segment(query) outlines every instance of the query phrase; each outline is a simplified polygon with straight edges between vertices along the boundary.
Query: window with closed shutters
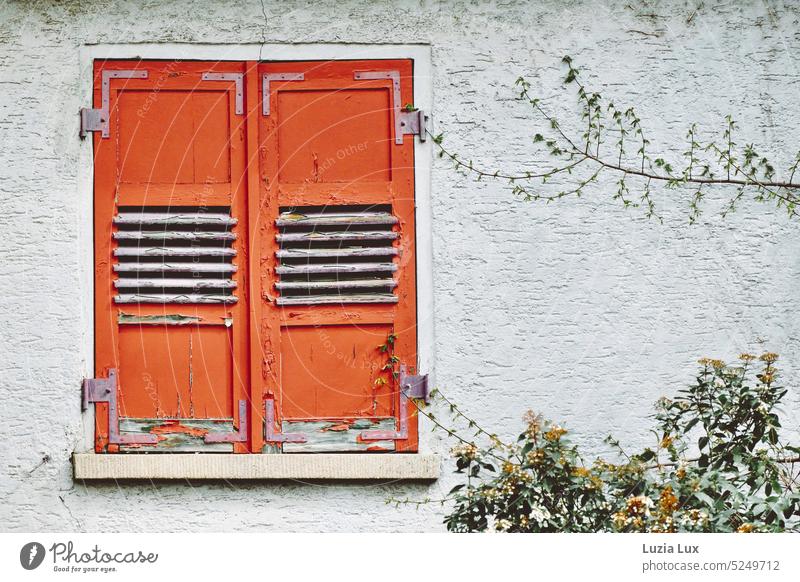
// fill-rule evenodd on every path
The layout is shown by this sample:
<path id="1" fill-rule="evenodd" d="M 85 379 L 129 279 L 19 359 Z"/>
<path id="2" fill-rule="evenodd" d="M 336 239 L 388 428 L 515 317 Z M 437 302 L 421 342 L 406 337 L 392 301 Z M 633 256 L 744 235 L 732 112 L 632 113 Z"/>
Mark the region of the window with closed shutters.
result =
<path id="1" fill-rule="evenodd" d="M 95 268 L 96 381 L 87 398 L 97 404 L 96 450 L 108 452 L 396 452 L 417 450 L 416 409 L 398 387 L 398 365 L 417 365 L 415 258 L 414 137 L 405 134 L 403 108 L 413 102 L 413 73 L 411 60 L 239 63 L 108 61 L 95 63 L 95 100 L 98 129 L 95 133 Z"/>

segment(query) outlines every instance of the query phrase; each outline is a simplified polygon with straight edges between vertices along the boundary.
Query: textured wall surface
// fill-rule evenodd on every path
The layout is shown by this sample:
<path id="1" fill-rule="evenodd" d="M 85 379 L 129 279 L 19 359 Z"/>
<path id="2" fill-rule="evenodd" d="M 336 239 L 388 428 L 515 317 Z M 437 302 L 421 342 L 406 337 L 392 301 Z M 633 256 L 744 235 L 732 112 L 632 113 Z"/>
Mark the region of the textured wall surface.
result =
<path id="1" fill-rule="evenodd" d="M 452 149 L 491 168 L 541 164 L 544 158 L 532 148 L 531 136 L 542 124 L 514 99 L 513 82 L 525 74 L 548 109 L 563 117 L 567 128 L 575 131 L 576 98 L 562 89 L 560 57 L 569 53 L 585 71 L 585 82 L 622 106 L 636 105 L 654 148 L 680 155 L 687 126 L 696 121 L 702 133 L 721 132 L 723 116 L 731 112 L 741 123 L 739 143 L 754 142 L 784 167 L 800 144 L 800 8 L 795 2 L 689 1 L 390 2 L 341 0 L 315 3 L 260 1 L 29 1 L 0 4 L 0 265 L 0 426 L 0 527 L 5 530 L 173 531 L 177 530 L 434 531 L 442 529 L 440 508 L 386 505 L 388 497 L 438 497 L 453 486 L 448 471 L 435 485 L 178 483 L 85 485 L 73 482 L 69 457 L 83 437 L 78 387 L 86 366 L 87 326 L 83 316 L 92 297 L 80 279 L 82 203 L 79 199 L 77 113 L 81 105 L 79 47 L 96 43 L 348 43 L 426 43 L 432 46 L 435 123 Z M 529 407 L 564 422 L 590 454 L 603 453 L 602 437 L 612 432 L 627 446 L 648 443 L 652 402 L 690 382 L 695 359 L 706 354 L 730 359 L 743 350 L 777 350 L 790 389 L 787 426 L 798 427 L 800 390 L 794 374 L 800 362 L 800 322 L 794 301 L 800 282 L 799 226 L 768 206 L 746 203 L 726 221 L 718 217 L 725 198 L 710 191 L 705 213 L 697 226 L 687 225 L 689 192 L 655 190 L 663 222 L 649 221 L 611 201 L 611 180 L 589 189 L 583 198 L 544 206 L 515 199 L 506 183 L 463 178 L 437 157 L 433 175 L 436 365 L 437 385 L 469 414 L 504 436 L 516 433 Z M 429 448 L 445 452 L 450 445 L 428 433 Z"/>

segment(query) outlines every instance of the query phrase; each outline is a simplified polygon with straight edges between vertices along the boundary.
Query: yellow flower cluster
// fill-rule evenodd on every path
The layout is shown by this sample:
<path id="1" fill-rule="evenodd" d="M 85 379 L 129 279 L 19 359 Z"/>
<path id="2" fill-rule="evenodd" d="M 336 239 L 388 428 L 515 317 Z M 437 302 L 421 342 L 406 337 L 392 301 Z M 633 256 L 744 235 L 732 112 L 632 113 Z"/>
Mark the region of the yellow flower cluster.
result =
<path id="1" fill-rule="evenodd" d="M 770 384 L 774 381 L 775 377 L 775 373 L 771 371 L 769 372 L 765 372 L 762 374 L 757 374 L 757 378 L 764 384 Z"/>
<path id="2" fill-rule="evenodd" d="M 612 517 L 614 525 L 618 530 L 623 530 L 627 523 L 628 523 L 628 519 L 624 511 L 621 511 L 614 513 Z"/>
<path id="3" fill-rule="evenodd" d="M 493 488 L 486 488 L 481 491 L 484 498 L 490 501 L 494 500 L 500 497 L 500 493 L 497 489 Z"/>
<path id="4" fill-rule="evenodd" d="M 724 361 L 717 359 L 706 358 L 702 358 L 698 360 L 699 364 L 705 367 L 711 367 L 717 370 L 722 369 L 725 365 Z"/>
<path id="5" fill-rule="evenodd" d="M 770 365 L 779 359 L 778 353 L 766 352 L 757 357 L 755 355 L 748 353 L 741 353 L 739 356 L 739 360 L 746 362 L 751 362 L 757 359 Z M 699 364 L 707 368 L 711 367 L 718 371 L 722 370 L 727 365 L 721 360 L 704 357 L 698 360 Z"/>
<path id="6" fill-rule="evenodd" d="M 636 516 L 650 516 L 650 508 L 653 507 L 653 502 L 649 497 L 642 495 L 638 496 L 632 497 L 626 501 L 626 510 L 629 515 Z"/>
<path id="7" fill-rule="evenodd" d="M 707 524 L 709 520 L 709 517 L 707 513 L 701 510 L 695 509 L 691 509 L 685 512 L 681 520 L 682 525 L 695 527 L 699 526 L 703 526 Z"/>
<path id="8" fill-rule="evenodd" d="M 636 462 L 632 462 L 620 465 L 616 465 L 599 459 L 594 462 L 595 470 L 600 473 L 607 472 L 620 479 L 640 476 L 645 471 L 643 464 Z"/>
<path id="9" fill-rule="evenodd" d="M 663 489 L 659 499 L 659 508 L 662 512 L 671 514 L 678 509 L 679 505 L 678 498 L 674 494 L 671 486 L 668 486 Z"/>
<path id="10" fill-rule="evenodd" d="M 674 533 L 677 529 L 675 523 L 674 515 L 680 505 L 678 498 L 675 495 L 671 486 L 666 486 L 660 494 L 654 523 L 650 526 L 650 531 L 656 533 Z"/>
<path id="11" fill-rule="evenodd" d="M 506 477 L 501 487 L 501 493 L 507 495 L 511 495 L 515 493 L 519 485 L 526 485 L 532 483 L 534 480 L 533 474 L 523 469 L 520 465 L 505 461 L 502 466 L 502 471 Z"/>
<path id="12" fill-rule="evenodd" d="M 650 533 L 676 533 L 676 528 L 674 520 L 671 516 L 666 516 L 659 518 L 659 520 L 651 526 Z"/>
<path id="13" fill-rule="evenodd" d="M 654 507 L 653 501 L 648 497 L 643 495 L 628 498 L 625 508 L 613 514 L 612 518 L 617 529 L 629 529 L 633 531 L 643 531 L 646 521 L 650 515 L 650 508 Z"/>
<path id="14" fill-rule="evenodd" d="M 455 446 L 451 449 L 451 453 L 453 457 L 459 458 L 463 458 L 471 461 L 476 459 L 478 456 L 478 450 L 476 446 L 472 444 L 463 444 Z"/>
<path id="15" fill-rule="evenodd" d="M 541 415 L 530 410 L 525 413 L 523 418 L 527 425 L 526 433 L 529 438 L 534 439 L 542 432 L 543 420 Z"/>
<path id="16" fill-rule="evenodd" d="M 563 435 L 567 433 L 567 430 L 563 428 L 558 425 L 554 425 L 544 434 L 544 438 L 552 442 L 558 441 Z"/>
<path id="17" fill-rule="evenodd" d="M 583 467 L 578 467 L 573 470 L 572 474 L 575 476 L 582 477 L 589 477 L 592 473 L 587 469 Z"/>
<path id="18" fill-rule="evenodd" d="M 584 467 L 577 467 L 573 469 L 572 474 L 579 477 L 585 478 L 589 480 L 587 487 L 591 489 L 601 489 L 603 485 L 603 479 L 598 475 L 594 474 L 588 469 Z M 595 462 L 595 468 L 598 469 L 598 464 Z"/>
<path id="19" fill-rule="evenodd" d="M 531 450 L 527 455 L 527 459 L 528 463 L 532 465 L 536 465 L 542 463 L 545 455 L 543 451 L 539 449 Z"/>

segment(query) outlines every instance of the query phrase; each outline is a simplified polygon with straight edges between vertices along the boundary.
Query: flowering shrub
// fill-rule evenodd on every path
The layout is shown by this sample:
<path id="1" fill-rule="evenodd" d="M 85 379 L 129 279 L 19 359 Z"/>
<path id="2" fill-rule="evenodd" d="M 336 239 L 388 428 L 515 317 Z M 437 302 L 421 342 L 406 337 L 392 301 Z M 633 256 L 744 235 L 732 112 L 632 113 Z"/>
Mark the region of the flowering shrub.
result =
<path id="1" fill-rule="evenodd" d="M 488 442 L 482 447 L 466 440 L 453 449 L 457 472 L 465 475 L 465 482 L 454 487 L 447 499 L 455 503 L 444 520 L 450 531 L 557 532 L 586 532 L 609 531 L 632 532 L 774 532 L 800 529 L 800 493 L 798 487 L 799 448 L 780 443 L 778 407 L 787 391 L 776 384 L 775 354 L 767 353 L 759 357 L 744 353 L 735 367 L 718 360 L 702 359 L 695 383 L 672 399 L 662 398 L 657 404 L 654 431 L 658 445 L 630 455 L 612 438 L 606 439 L 621 455 L 615 462 L 598 459 L 588 466 L 568 438 L 566 429 L 530 412 L 525 417 L 526 428 L 511 445 L 479 429 Z M 453 430 L 445 429 L 451 435 L 460 438 Z"/>

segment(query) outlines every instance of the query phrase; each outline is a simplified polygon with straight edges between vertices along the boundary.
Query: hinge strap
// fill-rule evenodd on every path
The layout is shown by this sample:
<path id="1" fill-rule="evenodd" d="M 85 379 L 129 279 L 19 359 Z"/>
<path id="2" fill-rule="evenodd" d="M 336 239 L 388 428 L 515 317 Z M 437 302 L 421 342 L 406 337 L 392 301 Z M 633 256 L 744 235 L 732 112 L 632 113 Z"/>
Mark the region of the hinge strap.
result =
<path id="1" fill-rule="evenodd" d="M 210 432 L 205 435 L 204 442 L 208 444 L 215 443 L 223 443 L 246 442 L 248 438 L 247 429 L 247 404 L 245 400 L 239 400 L 238 409 L 239 407 L 239 427 L 237 432 L 232 433 Z"/>
<path id="2" fill-rule="evenodd" d="M 244 89 L 244 74 L 235 72 L 226 73 L 214 72 L 203 72 L 200 78 L 205 81 L 235 81 L 235 113 L 241 116 L 244 112 L 244 97 L 243 93 Z"/>
<path id="3" fill-rule="evenodd" d="M 404 364 L 400 364 L 399 381 L 401 392 L 409 398 L 414 399 L 424 400 L 426 404 L 429 403 L 429 383 L 427 374 L 416 374 L 414 375 L 408 374 L 408 367 Z"/>
<path id="4" fill-rule="evenodd" d="M 263 116 L 270 116 L 270 85 L 272 81 L 304 81 L 304 73 L 286 72 L 288 73 L 267 73 L 262 76 L 262 112 Z"/>
<path id="5" fill-rule="evenodd" d="M 118 408 L 118 397 L 117 370 L 112 368 L 108 373 L 108 378 L 102 378 L 84 379 L 83 384 L 83 410 L 87 410 L 89 403 L 108 403 L 108 441 L 112 444 L 155 444 L 159 441 L 156 435 L 142 434 L 132 434 L 120 435 Z"/>
<path id="6" fill-rule="evenodd" d="M 274 442 L 303 443 L 307 442 L 307 437 L 301 433 L 283 433 L 275 429 L 275 417 L 274 400 L 269 397 L 265 402 L 265 442 Z"/>
<path id="7" fill-rule="evenodd" d="M 81 139 L 85 138 L 88 132 L 95 132 L 100 131 L 102 138 L 108 138 L 110 134 L 110 79 L 129 79 L 134 78 L 143 79 L 148 78 L 148 71 L 144 70 L 103 70 L 101 73 L 101 108 L 81 108 L 80 113 L 81 117 L 80 136 Z"/>
<path id="8" fill-rule="evenodd" d="M 395 128 L 395 142 L 398 146 L 403 144 L 403 135 L 420 135 L 420 141 L 424 142 L 426 137 L 425 126 L 425 114 L 420 110 L 407 111 L 403 110 L 401 91 L 401 77 L 399 71 L 395 70 L 388 71 L 355 71 L 354 80 L 367 80 L 388 79 L 392 81 L 394 122 Z"/>
<path id="9" fill-rule="evenodd" d="M 360 438 L 364 440 L 408 440 L 408 406 L 411 398 L 428 400 L 428 375 L 407 375 L 407 365 L 401 363 L 398 381 L 400 387 L 399 400 L 398 423 L 396 431 L 371 430 L 362 432 Z"/>

